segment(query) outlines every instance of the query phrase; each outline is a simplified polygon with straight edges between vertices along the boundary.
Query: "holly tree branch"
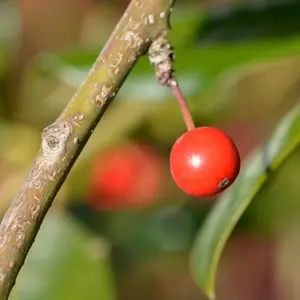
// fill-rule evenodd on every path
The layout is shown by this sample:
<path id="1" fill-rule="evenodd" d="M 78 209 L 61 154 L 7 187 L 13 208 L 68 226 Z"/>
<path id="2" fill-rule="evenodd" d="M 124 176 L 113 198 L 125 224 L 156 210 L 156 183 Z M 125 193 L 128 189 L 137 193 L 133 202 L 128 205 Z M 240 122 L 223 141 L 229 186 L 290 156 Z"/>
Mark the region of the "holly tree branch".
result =
<path id="1" fill-rule="evenodd" d="M 165 37 L 169 29 L 169 16 L 174 0 L 132 0 L 87 76 L 65 109 L 54 123 L 44 129 L 42 133 L 42 140 L 40 149 L 26 180 L 5 214 L 0 225 L 0 300 L 8 299 L 10 293 L 15 283 L 18 274 L 35 239 L 41 225 L 55 197 L 79 155 L 109 104 L 121 87 L 126 77 L 141 55 L 145 54 L 152 43 L 161 37 Z"/>

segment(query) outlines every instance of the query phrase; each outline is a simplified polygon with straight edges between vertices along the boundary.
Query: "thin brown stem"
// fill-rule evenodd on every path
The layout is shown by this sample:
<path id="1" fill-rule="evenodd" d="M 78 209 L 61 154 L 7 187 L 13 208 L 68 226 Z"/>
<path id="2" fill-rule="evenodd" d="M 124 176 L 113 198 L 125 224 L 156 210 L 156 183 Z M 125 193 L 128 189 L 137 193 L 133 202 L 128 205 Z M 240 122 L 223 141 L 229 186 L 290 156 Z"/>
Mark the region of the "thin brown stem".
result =
<path id="1" fill-rule="evenodd" d="M 183 119 L 188 131 L 195 129 L 195 125 L 189 108 L 188 104 L 182 92 L 176 79 L 172 78 L 169 80 L 168 81 L 168 86 L 176 98 L 179 104 L 183 118 Z"/>

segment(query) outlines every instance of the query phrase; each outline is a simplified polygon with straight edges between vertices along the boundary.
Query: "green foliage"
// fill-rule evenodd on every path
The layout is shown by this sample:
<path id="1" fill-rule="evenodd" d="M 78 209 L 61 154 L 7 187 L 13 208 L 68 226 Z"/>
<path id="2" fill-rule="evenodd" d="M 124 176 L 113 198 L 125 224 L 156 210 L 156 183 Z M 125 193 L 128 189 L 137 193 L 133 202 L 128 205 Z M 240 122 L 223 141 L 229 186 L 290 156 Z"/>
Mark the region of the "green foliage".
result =
<path id="1" fill-rule="evenodd" d="M 298 98 L 300 35 L 286 35 L 279 38 L 260 40 L 250 38 L 247 42 L 237 43 L 227 42 L 195 44 L 198 27 L 204 25 L 206 18 L 204 12 L 193 7 L 188 9 L 175 5 L 169 37 L 176 50 L 175 73 L 190 104 L 197 125 L 208 124 L 218 125 L 237 116 L 255 123 L 257 114 L 266 118 L 272 115 L 272 110 L 285 102 L 284 96 L 292 91 Z M 92 236 L 90 231 L 65 215 L 55 212 L 48 216 L 17 282 L 12 299 L 46 299 L 96 299 L 111 300 L 116 298 L 114 285 L 111 281 L 110 255 L 107 251 L 105 243 Z M 2 147 L 0 152 L 1 176 L 2 210 L 17 188 L 17 184 L 8 182 L 5 178 L 22 177 L 31 162 L 39 144 L 41 129 L 53 122 L 66 105 L 94 62 L 102 45 L 95 48 L 82 48 L 63 53 L 42 52 L 29 63 L 25 79 L 22 83 L 20 111 L 16 112 L 21 121 L 32 126 L 20 126 L 11 122 L 1 124 L 0 132 Z M 163 148 L 166 157 L 173 142 L 184 129 L 178 106 L 168 89 L 158 85 L 147 57 L 142 57 L 124 84 L 117 97 L 105 114 L 64 185 L 63 200 L 85 202 L 90 178 L 90 158 L 111 144 L 128 139 L 136 132 L 146 141 L 155 142 L 157 146 Z M 282 173 L 282 164 L 297 148 L 300 138 L 300 109 L 298 105 L 284 118 L 267 144 L 256 151 L 246 163 L 238 180 L 230 190 L 222 195 L 201 228 L 196 240 L 191 260 L 193 274 L 199 286 L 211 298 L 214 293 L 214 282 L 219 260 L 227 240 L 246 209 L 252 226 L 257 221 L 258 209 L 255 205 L 261 194 L 274 184 L 273 175 Z M 109 241 L 116 244 L 121 250 L 114 258 L 125 261 L 129 269 L 136 262 L 145 261 L 153 252 L 165 252 L 188 251 L 198 226 L 207 212 L 207 207 L 196 198 L 197 208 L 190 204 L 189 198 L 170 185 L 171 192 L 164 199 L 167 205 L 163 207 L 159 206 L 152 211 L 142 211 L 96 214 L 88 217 L 92 229 L 106 235 Z M 262 32 L 279 27 L 269 23 L 257 22 L 260 11 L 255 9 L 255 15 L 250 21 L 239 17 L 237 23 L 229 18 L 215 27 L 218 33 L 232 37 L 239 23 L 241 28 L 239 39 L 244 37 L 245 24 L 249 21 L 250 27 Z M 0 100 L 2 100 L 2 82 L 10 66 L 2 41 L 12 34 L 10 30 L 0 28 Z M 268 215 L 275 205 L 279 216 L 287 205 L 282 195 L 276 195 L 276 201 L 272 201 L 272 208 L 264 206 L 264 215 Z M 279 76 L 280 87 L 274 83 L 271 75 Z M 290 21 L 285 28 L 289 29 L 295 19 L 285 16 Z M 177 205 L 184 200 L 188 200 L 183 208 Z M 299 171 L 296 163 L 294 169 L 296 178 Z M 266 92 L 260 94 L 261 86 L 266 87 Z M 1 9 L 0 16 L 9 15 Z M 278 94 L 279 104 L 273 98 Z M 31 141 L 27 148 L 24 143 Z M 285 184 L 282 194 L 286 192 Z M 0 17 L 0 23 L 5 20 Z M 280 88 L 283 92 L 277 93 Z"/>
<path id="2" fill-rule="evenodd" d="M 207 45 L 196 48 L 188 47 L 198 19 L 193 17 L 188 22 L 178 19 L 175 25 L 183 31 L 177 36 L 172 30 L 169 37 L 176 46 L 176 74 L 187 98 L 189 98 L 195 118 L 199 124 L 210 118 L 218 119 L 229 106 L 232 115 L 234 110 L 232 103 L 233 99 L 227 92 L 218 97 L 211 92 L 219 89 L 224 82 L 233 81 L 241 81 L 247 76 L 264 77 L 260 67 L 266 62 L 289 56 L 295 56 L 295 62 L 300 49 L 300 40 L 298 36 L 237 44 L 230 44 Z M 228 192 L 223 195 L 206 220 L 197 238 L 192 256 L 191 264 L 195 279 L 208 296 L 212 297 L 214 293 L 214 278 L 222 250 L 230 234 L 251 201 L 262 188 L 269 178 L 269 174 L 266 170 L 266 163 L 270 172 L 277 170 L 283 161 L 296 147 L 299 142 L 297 134 L 300 120 L 299 115 L 299 107 L 295 107 L 284 119 L 266 147 L 257 150 L 255 154 L 249 159 L 236 183 Z M 89 157 L 95 150 L 105 146 L 117 139 L 124 139 L 127 134 L 147 119 L 151 120 L 152 133 L 155 138 L 168 143 L 175 139 L 182 128 L 178 125 L 180 118 L 176 119 L 177 103 L 172 98 L 167 89 L 159 86 L 156 81 L 148 60 L 145 56 L 139 62 L 124 84 L 115 102 L 110 109 L 85 150 L 82 157 Z M 39 79 L 43 86 L 52 79 L 56 85 L 63 84 L 75 90 L 87 74 L 89 68 L 97 56 L 99 49 L 82 50 L 78 49 L 72 53 L 58 54 L 44 53 L 37 57 L 31 67 L 31 72 Z M 84 194 L 80 185 L 82 168 L 75 169 L 70 178 L 75 184 L 73 195 Z M 253 97 L 252 102 L 234 103 L 248 113 L 250 119 L 252 105 L 260 106 L 260 101 Z M 132 241 L 124 243 L 130 247 L 134 244 L 130 237 L 131 233 L 119 232 L 125 242 L 126 238 Z M 287 68 L 287 73 L 296 80 L 298 75 Z M 119 230 L 117 218 L 112 218 L 111 223 Z M 153 248 L 152 242 L 144 242 L 148 248 Z M 137 219 L 135 228 L 143 228 Z M 250 69 L 256 62 L 258 71 Z M 268 110 L 273 104 L 266 101 Z M 186 41 L 181 45 L 182 38 Z M 131 117 L 123 118 L 124 114 Z M 194 23 L 190 27 L 185 25 Z M 247 95 L 247 90 L 242 92 Z M 53 94 L 53 88 L 49 88 Z"/>
<path id="3" fill-rule="evenodd" d="M 88 299 L 95 299 L 111 300 L 116 299 L 109 260 L 109 252 L 108 245 L 103 241 L 98 238 L 91 236 L 89 232 L 65 214 L 57 212 L 53 212 L 48 215 L 34 244 L 32 249 L 29 254 L 24 267 L 21 271 L 11 297 L 12 300 L 38 300 L 42 299 L 47 300 L 60 300 L 71 299 L 75 300 Z"/>
<path id="4" fill-rule="evenodd" d="M 234 186 L 223 194 L 218 201 L 209 214 L 197 236 L 192 255 L 191 264 L 195 279 L 207 296 L 214 299 L 214 282 L 218 263 L 225 244 L 233 229 L 245 210 L 269 178 L 270 174 L 278 169 L 286 158 L 296 149 L 300 142 L 300 105 L 296 105 L 282 120 L 268 143 L 257 150 L 247 162 Z"/>
<path id="5" fill-rule="evenodd" d="M 176 49 L 175 73 L 185 95 L 188 99 L 195 119 L 198 124 L 206 123 L 239 113 L 237 108 L 249 117 L 255 115 L 262 102 L 253 95 L 251 102 L 243 101 L 243 97 L 235 100 L 230 93 L 236 88 L 231 86 L 226 90 L 228 83 L 242 81 L 245 76 L 258 78 L 264 75 L 263 69 L 270 69 L 270 73 L 283 72 L 280 67 L 265 65 L 270 61 L 296 54 L 300 49 L 300 41 L 298 37 L 284 39 L 233 45 L 213 45 L 196 48 L 187 48 L 179 46 Z M 89 68 L 97 56 L 99 49 L 82 50 L 78 49 L 72 53 L 57 54 L 43 53 L 36 58 L 29 68 L 25 82 L 24 103 L 20 113 L 28 120 L 34 124 L 40 124 L 44 127 L 63 109 L 78 86 L 85 77 Z M 110 109 L 116 115 L 122 115 L 123 109 L 122 101 L 135 107 L 130 117 L 142 115 L 143 117 L 133 124 L 137 127 L 145 120 L 151 120 L 152 127 L 160 127 L 154 129 L 153 136 L 161 139 L 162 124 L 157 120 L 165 119 L 164 126 L 164 131 L 168 131 L 172 140 L 182 131 L 180 116 L 177 105 L 168 89 L 157 84 L 154 74 L 147 57 L 142 57 L 124 84 Z M 110 123 L 122 129 L 118 138 L 124 137 L 124 132 L 130 132 L 132 127 L 127 129 L 125 120 L 128 124 L 129 118 L 110 118 Z M 295 74 L 291 64 L 287 63 L 287 67 L 283 67 L 285 76 L 288 80 L 282 82 L 287 85 L 286 81 L 297 80 L 299 74 Z M 27 104 L 28 98 L 41 114 L 28 117 L 30 110 Z M 266 99 L 265 109 L 267 110 L 274 105 L 271 99 Z M 102 136 L 112 137 L 111 130 L 105 130 Z M 34 87 L 29 83 L 33 81 L 38 83 Z M 248 94 L 249 90 L 243 90 L 243 94 Z M 165 133 L 162 138 L 168 139 Z M 165 111 L 170 112 L 166 117 Z M 298 59 L 295 55 L 295 64 Z M 252 70 L 253 65 L 257 66 Z M 245 72 L 241 72 L 242 68 Z"/>
<path id="6" fill-rule="evenodd" d="M 295 55 L 299 53 L 300 45 L 300 40 L 298 36 L 297 37 L 276 39 L 257 42 L 250 42 L 242 44 L 230 45 L 207 45 L 203 47 L 191 48 L 180 47 L 176 48 L 176 60 L 175 65 L 177 77 L 184 83 L 191 82 L 191 78 L 194 78 L 192 85 L 186 85 L 186 89 L 187 97 L 198 95 L 206 90 L 213 85 L 218 77 L 223 71 L 255 61 L 269 60 L 290 55 Z M 88 49 L 82 50 L 78 49 L 70 53 L 54 54 L 44 53 L 38 56 L 32 66 L 47 75 L 58 77 L 63 83 L 67 79 L 69 84 L 75 87 L 83 80 L 98 54 L 99 49 Z M 135 95 L 133 98 L 142 100 L 165 100 L 166 93 L 164 88 L 159 87 L 156 83 L 152 68 L 147 58 L 145 57 L 140 59 L 137 65 L 124 84 L 118 97 L 127 99 Z M 159 92 L 146 94 L 141 98 L 140 90 L 146 88 L 152 91 L 154 86 Z M 132 89 L 133 84 L 136 88 Z"/>

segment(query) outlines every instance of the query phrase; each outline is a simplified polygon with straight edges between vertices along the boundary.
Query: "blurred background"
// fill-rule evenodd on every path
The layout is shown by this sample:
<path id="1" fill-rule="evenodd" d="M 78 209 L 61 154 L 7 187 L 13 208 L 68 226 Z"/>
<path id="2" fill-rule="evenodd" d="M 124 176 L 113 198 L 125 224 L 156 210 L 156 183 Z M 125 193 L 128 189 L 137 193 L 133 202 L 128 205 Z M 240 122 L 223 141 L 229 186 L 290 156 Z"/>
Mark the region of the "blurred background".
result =
<path id="1" fill-rule="evenodd" d="M 187 196 L 172 182 L 168 162 L 169 152 L 175 140 L 185 129 L 176 101 L 167 89 L 159 86 L 147 58 L 142 57 L 98 126 L 55 200 L 16 283 L 11 300 L 79 300 L 83 299 L 124 300 L 134 299 L 153 300 L 186 300 L 205 299 L 191 277 L 189 267 L 189 254 L 196 233 L 217 198 L 200 199 Z M 300 93 L 300 2 L 296 0 L 178 0 L 171 19 L 172 27 L 169 37 L 176 50 L 176 75 L 189 102 L 197 126 L 210 125 L 221 127 L 234 139 L 240 151 L 243 163 L 256 148 L 267 140 L 278 122 L 298 101 Z M 21 185 L 39 149 L 41 131 L 58 117 L 87 73 L 129 2 L 124 0 L 0 0 L 0 211 L 3 216 L 11 200 Z M 217 282 L 217 300 L 300 299 L 300 281 L 299 192 L 300 152 L 296 150 L 254 200 L 242 218 L 227 244 L 218 269 Z"/>

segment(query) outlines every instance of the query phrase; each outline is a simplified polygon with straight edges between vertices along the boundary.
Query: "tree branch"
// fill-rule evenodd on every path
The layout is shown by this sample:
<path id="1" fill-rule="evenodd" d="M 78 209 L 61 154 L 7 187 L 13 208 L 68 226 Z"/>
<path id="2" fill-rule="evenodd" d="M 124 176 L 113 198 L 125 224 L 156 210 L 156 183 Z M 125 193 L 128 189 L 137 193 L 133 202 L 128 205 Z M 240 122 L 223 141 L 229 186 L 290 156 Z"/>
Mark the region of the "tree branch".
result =
<path id="1" fill-rule="evenodd" d="M 140 56 L 146 52 L 151 42 L 160 36 L 166 34 L 169 28 L 169 15 L 171 7 L 174 1 L 168 0 L 132 0 L 104 48 L 91 69 L 86 79 L 79 88 L 66 108 L 53 124 L 44 129 L 42 136 L 42 145 L 30 172 L 18 194 L 13 200 L 0 225 L 0 299 L 4 300 L 8 298 L 17 276 L 33 243 L 42 222 L 56 195 L 73 165 L 110 102 L 114 98 L 132 67 Z"/>

